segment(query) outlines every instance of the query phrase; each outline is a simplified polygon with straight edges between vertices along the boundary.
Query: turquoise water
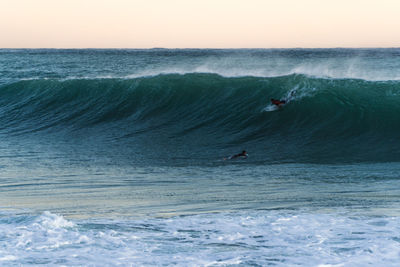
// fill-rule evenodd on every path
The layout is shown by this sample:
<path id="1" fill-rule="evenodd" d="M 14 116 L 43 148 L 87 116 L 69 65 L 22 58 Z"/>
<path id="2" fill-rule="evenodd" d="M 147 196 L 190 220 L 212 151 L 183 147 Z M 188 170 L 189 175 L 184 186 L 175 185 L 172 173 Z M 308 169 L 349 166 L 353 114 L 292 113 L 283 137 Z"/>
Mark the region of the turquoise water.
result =
<path id="1" fill-rule="evenodd" d="M 11 266 L 47 265 L 66 266 L 161 266 L 165 265 L 192 266 L 396 266 L 400 257 L 399 215 L 400 185 L 398 174 L 400 166 L 400 118 L 399 49 L 191 50 L 0 50 L 0 265 Z M 288 104 L 283 109 L 275 109 L 269 103 L 270 98 L 288 99 Z M 249 153 L 248 159 L 222 160 L 244 149 Z"/>

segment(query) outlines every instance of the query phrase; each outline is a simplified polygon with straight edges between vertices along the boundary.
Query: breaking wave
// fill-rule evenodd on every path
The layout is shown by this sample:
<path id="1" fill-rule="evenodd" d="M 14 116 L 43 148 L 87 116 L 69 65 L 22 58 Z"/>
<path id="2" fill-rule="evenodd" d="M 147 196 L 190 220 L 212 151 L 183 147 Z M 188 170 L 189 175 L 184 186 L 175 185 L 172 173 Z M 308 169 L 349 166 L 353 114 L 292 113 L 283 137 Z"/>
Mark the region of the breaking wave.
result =
<path id="1" fill-rule="evenodd" d="M 41 135 L 59 133 L 66 134 L 84 132 L 93 138 L 100 137 L 120 142 L 135 142 L 137 137 L 155 140 L 160 137 L 169 139 L 173 146 L 187 146 L 197 155 L 209 155 L 207 151 L 214 153 L 221 150 L 225 152 L 245 148 L 262 161 L 284 160 L 289 161 L 396 161 L 400 160 L 400 116 L 400 81 L 369 81 L 358 79 L 340 79 L 318 78 L 297 74 L 275 77 L 225 77 L 209 73 L 192 73 L 188 74 L 169 74 L 128 79 L 79 79 L 61 80 L 43 79 L 19 81 L 0 87 L 0 134 L 19 136 L 29 134 Z M 270 98 L 286 99 L 288 103 L 283 108 L 277 109 L 268 104 Z"/>

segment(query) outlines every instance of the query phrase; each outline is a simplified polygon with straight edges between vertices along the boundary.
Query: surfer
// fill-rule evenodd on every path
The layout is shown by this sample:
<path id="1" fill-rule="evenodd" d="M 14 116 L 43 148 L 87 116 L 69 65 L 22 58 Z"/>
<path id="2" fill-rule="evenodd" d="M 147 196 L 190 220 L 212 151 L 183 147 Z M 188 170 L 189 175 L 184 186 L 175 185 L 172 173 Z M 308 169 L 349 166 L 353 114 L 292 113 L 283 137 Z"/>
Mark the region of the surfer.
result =
<path id="1" fill-rule="evenodd" d="M 244 159 L 247 159 L 248 155 L 248 154 L 244 149 L 241 153 L 233 155 L 228 158 L 224 158 L 224 160 L 229 159 L 234 159 L 240 157 Z"/>
<path id="2" fill-rule="evenodd" d="M 286 104 L 286 100 L 279 100 L 271 98 L 271 102 L 272 104 L 278 106 L 276 107 L 281 107 Z"/>
<path id="3" fill-rule="evenodd" d="M 289 96 L 286 100 L 284 99 L 285 100 L 280 100 L 272 98 L 271 99 L 271 103 L 274 105 L 278 107 L 282 107 L 283 106 L 287 103 L 289 102 L 287 101 L 291 101 L 291 100 L 294 96 L 296 92 L 297 91 L 291 91 Z"/>

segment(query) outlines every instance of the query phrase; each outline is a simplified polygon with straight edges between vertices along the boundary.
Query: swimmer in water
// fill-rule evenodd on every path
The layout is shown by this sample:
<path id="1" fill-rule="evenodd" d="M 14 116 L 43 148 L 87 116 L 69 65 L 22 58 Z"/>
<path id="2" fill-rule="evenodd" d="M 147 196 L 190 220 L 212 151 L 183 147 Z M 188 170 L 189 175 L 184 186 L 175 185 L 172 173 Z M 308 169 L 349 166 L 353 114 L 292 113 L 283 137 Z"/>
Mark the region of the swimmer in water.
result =
<path id="1" fill-rule="evenodd" d="M 244 149 L 241 153 L 231 156 L 228 158 L 224 158 L 224 160 L 229 159 L 234 159 L 240 157 L 245 158 L 243 159 L 247 159 L 248 155 L 248 154 Z"/>

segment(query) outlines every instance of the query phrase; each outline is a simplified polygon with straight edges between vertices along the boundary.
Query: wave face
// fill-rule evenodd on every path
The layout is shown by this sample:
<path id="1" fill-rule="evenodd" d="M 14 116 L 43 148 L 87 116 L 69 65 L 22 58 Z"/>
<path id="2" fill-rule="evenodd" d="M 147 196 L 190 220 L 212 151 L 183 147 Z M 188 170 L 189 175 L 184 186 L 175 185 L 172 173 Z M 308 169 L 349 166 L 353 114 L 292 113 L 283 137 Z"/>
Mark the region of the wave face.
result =
<path id="1" fill-rule="evenodd" d="M 188 74 L 170 74 L 124 79 L 73 79 L 65 80 L 43 79 L 26 80 L 5 84 L 0 87 L 0 133 L 6 136 L 24 136 L 31 135 L 40 138 L 88 139 L 91 146 L 101 147 L 112 144 L 120 147 L 120 153 L 131 155 L 140 150 L 144 158 L 164 158 L 169 155 L 178 155 L 177 158 L 207 161 L 225 156 L 246 149 L 250 155 L 250 162 L 264 163 L 277 161 L 290 162 L 316 162 L 400 161 L 400 116 L 400 81 L 369 81 L 358 79 L 341 79 L 319 78 L 295 74 L 276 77 L 225 77 L 209 73 L 192 73 Z M 286 107 L 275 110 L 269 103 L 270 98 L 288 99 Z"/>

